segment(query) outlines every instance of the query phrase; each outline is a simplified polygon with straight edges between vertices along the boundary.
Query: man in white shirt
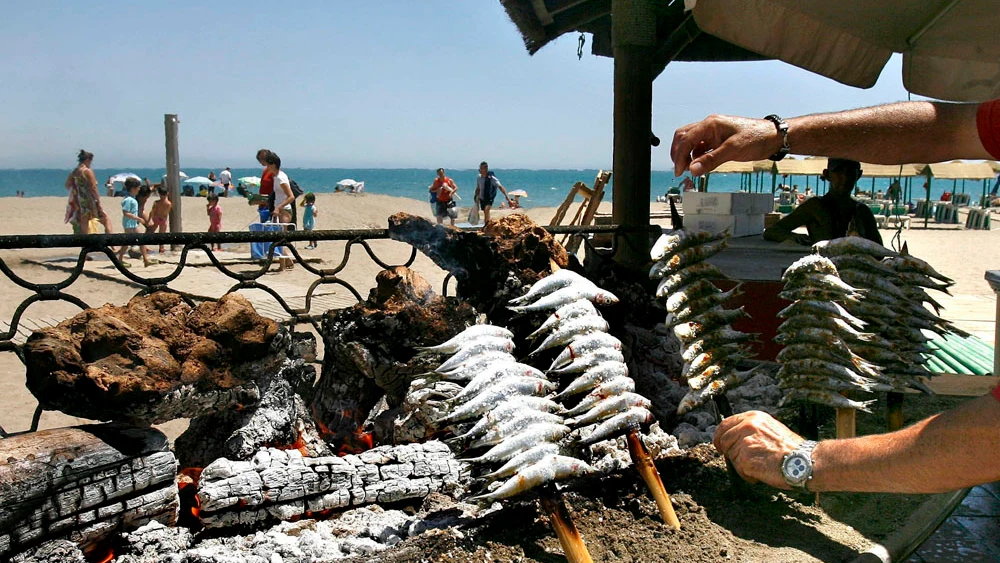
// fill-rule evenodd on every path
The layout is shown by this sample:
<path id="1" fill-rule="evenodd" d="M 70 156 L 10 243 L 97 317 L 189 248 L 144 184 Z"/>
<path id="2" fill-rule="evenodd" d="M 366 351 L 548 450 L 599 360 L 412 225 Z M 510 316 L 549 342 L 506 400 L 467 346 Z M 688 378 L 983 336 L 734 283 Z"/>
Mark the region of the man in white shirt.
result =
<path id="1" fill-rule="evenodd" d="M 219 180 L 227 193 L 230 188 L 232 181 L 232 175 L 230 167 L 226 167 L 219 175 Z"/>

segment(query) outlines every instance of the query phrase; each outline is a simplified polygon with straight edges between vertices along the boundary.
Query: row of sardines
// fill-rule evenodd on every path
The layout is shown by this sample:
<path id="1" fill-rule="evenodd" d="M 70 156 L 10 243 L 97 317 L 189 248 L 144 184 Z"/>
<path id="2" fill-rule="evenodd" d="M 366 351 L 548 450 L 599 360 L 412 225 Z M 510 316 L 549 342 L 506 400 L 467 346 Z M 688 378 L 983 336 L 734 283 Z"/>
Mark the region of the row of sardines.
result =
<path id="1" fill-rule="evenodd" d="M 867 410 L 872 400 L 859 401 L 850 397 L 881 391 L 901 391 L 908 388 L 931 392 L 917 377 L 933 375 L 926 367 L 927 337 L 924 332 L 966 334 L 938 316 L 941 306 L 927 293 L 928 289 L 946 292 L 953 281 L 923 261 L 904 252 L 898 253 L 866 239 L 851 236 L 817 243 L 813 247 L 814 254 L 803 257 L 787 268 L 783 275 L 784 289 L 779 296 L 793 303 L 778 314 L 783 320 L 776 341 L 784 346 L 777 358 L 782 365 L 778 375 L 785 403 L 801 399 L 835 407 Z"/>
<path id="2" fill-rule="evenodd" d="M 679 229 L 662 235 L 651 248 L 651 257 L 654 263 L 649 272 L 650 279 L 659 279 L 655 297 L 663 301 L 667 311 L 666 326 L 671 327 L 682 346 L 681 354 L 684 362 L 680 376 L 687 382 L 689 390 L 678 406 L 678 414 L 683 414 L 703 404 L 708 400 L 745 381 L 752 375 L 752 370 L 740 371 L 736 369 L 739 362 L 749 356 L 746 344 L 756 336 L 736 330 L 730 325 L 735 321 L 749 316 L 743 308 L 727 309 L 724 304 L 739 291 L 739 284 L 724 293 L 712 280 L 728 279 L 719 268 L 705 261 L 727 247 L 729 235 L 727 230 L 720 233 L 698 232 Z"/>
<path id="3" fill-rule="evenodd" d="M 449 355 L 437 368 L 435 376 L 456 384 L 456 392 L 444 402 L 439 426 L 450 428 L 456 434 L 447 443 L 479 468 L 484 491 L 473 499 L 486 502 L 516 496 L 541 485 L 595 473 L 595 469 L 582 459 L 586 446 L 605 440 L 613 439 L 653 422 L 649 400 L 637 394 L 622 353 L 622 343 L 608 332 L 609 326 L 596 307 L 618 303 L 617 297 L 572 270 L 561 269 L 535 283 L 524 295 L 511 301 L 509 308 L 517 313 L 551 313 L 527 339 L 539 343 L 522 361 L 515 358 L 513 334 L 504 328 L 486 324 L 471 326 L 445 343 L 420 350 L 423 354 Z M 556 354 L 544 371 L 530 364 Z"/>

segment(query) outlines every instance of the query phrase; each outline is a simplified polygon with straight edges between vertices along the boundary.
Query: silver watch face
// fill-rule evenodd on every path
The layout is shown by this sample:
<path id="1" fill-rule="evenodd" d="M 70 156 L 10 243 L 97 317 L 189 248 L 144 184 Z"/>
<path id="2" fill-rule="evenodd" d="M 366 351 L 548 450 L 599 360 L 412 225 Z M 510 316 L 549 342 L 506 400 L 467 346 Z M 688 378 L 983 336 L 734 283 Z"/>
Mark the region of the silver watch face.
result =
<path id="1" fill-rule="evenodd" d="M 806 481 L 811 474 L 812 466 L 811 460 L 804 454 L 796 452 L 787 456 L 782 465 L 782 471 L 785 478 L 790 484 L 796 485 L 800 485 Z"/>

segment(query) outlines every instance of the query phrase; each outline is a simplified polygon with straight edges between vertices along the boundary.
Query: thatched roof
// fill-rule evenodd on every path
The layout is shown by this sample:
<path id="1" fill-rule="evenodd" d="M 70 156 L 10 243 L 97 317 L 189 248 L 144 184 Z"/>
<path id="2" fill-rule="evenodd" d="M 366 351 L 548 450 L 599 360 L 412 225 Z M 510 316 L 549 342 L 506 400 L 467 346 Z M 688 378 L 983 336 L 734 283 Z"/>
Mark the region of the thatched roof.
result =
<path id="1" fill-rule="evenodd" d="M 993 169 L 987 162 L 975 162 L 954 161 L 946 163 L 941 163 L 929 164 L 921 172 L 925 174 L 929 171 L 932 177 L 940 179 L 968 179 L 975 180 L 992 179 L 996 175 Z"/>
<path id="2" fill-rule="evenodd" d="M 920 175 L 925 165 L 921 164 L 888 165 L 865 163 L 861 163 L 863 177 L 889 178 L 902 177 L 908 177 Z"/>
<path id="3" fill-rule="evenodd" d="M 591 53 L 598 56 L 613 57 L 611 37 L 611 0 L 500 0 L 509 17 L 521 33 L 528 52 L 533 54 L 553 40 L 566 33 L 579 32 L 592 34 Z M 763 60 L 767 58 L 704 33 L 697 27 L 690 12 L 684 12 L 684 2 L 656 2 L 656 35 L 657 47 L 653 65 L 653 77 L 658 76 L 670 61 L 732 61 Z"/>
<path id="4" fill-rule="evenodd" d="M 730 161 L 724 163 L 711 172 L 714 173 L 751 173 L 755 171 L 754 162 L 742 162 Z"/>
<path id="5" fill-rule="evenodd" d="M 775 163 L 775 167 L 778 174 L 787 175 L 805 175 L 816 176 L 821 175 L 827 164 L 827 158 L 812 158 L 802 159 L 786 158 Z"/>

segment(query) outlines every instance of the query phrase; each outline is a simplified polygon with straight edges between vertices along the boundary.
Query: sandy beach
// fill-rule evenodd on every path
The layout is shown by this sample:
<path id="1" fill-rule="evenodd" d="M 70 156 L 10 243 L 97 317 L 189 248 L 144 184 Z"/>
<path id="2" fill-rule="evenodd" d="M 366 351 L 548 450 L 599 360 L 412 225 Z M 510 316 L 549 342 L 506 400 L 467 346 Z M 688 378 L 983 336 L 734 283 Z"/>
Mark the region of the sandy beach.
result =
<path id="1" fill-rule="evenodd" d="M 937 270 L 955 279 L 951 297 L 935 292 L 934 297 L 946 307 L 943 317 L 992 344 L 996 297 L 984 279 L 986 269 L 1000 269 L 1000 234 L 932 223 L 925 230 L 920 222 L 900 233 L 911 253 L 931 263 Z M 326 194 L 317 195 L 317 229 L 385 228 L 389 215 L 402 211 L 429 218 L 429 204 L 416 200 L 373 194 Z M 0 225 L 1 234 L 68 234 L 70 227 L 62 222 L 65 198 L 43 197 L 39 198 L 1 198 L 7 215 Z M 24 386 L 24 367 L 14 353 L 1 353 L 0 358 L 0 423 L 6 431 L 27 430 L 37 403 Z M 94 307 L 107 303 L 124 304 L 140 289 L 115 271 L 106 257 L 97 256 L 86 265 L 86 273 L 73 283 L 67 291 Z M 0 257 L 19 276 L 33 283 L 51 283 L 66 279 L 78 253 L 70 249 L 0 250 Z M 169 285 L 173 288 L 205 296 L 220 296 L 234 281 L 209 268 L 185 268 L 184 273 Z M 356 246 L 341 277 L 366 296 L 380 267 Z M 292 271 L 266 273 L 260 281 L 274 285 L 283 296 L 301 295 L 317 277 L 297 265 Z M 244 231 L 257 218 L 256 207 L 248 205 L 243 198 L 221 199 L 224 230 Z M 23 317 L 43 324 L 61 321 L 76 314 L 79 308 L 65 301 L 32 303 Z M 322 241 L 316 250 L 299 250 L 317 268 L 333 268 L 342 261 L 344 243 Z M 0 303 L 0 322 L 9 323 L 20 303 L 32 294 L 4 277 L 0 282 L 4 298 Z M 208 225 L 204 198 L 181 198 L 185 231 L 206 231 Z M 372 248 L 387 263 L 404 263 L 409 256 L 410 247 L 393 241 L 373 241 Z M 150 257 L 163 259 L 164 263 L 144 268 L 141 260 L 131 259 L 131 268 L 141 275 L 165 275 L 173 270 L 177 257 L 169 251 L 160 257 L 153 247 Z M 413 267 L 439 289 L 446 274 L 420 253 Z M 495 215 L 522 211 L 541 224 L 548 224 L 555 212 L 555 208 L 530 208 L 516 211 L 494 210 Z M 45 412 L 40 427 L 54 427 L 85 422 L 56 412 Z M 326 291 L 328 301 L 342 307 L 353 303 L 355 297 L 341 287 Z M 102 198 L 117 231 L 120 232 L 120 198 Z M 249 259 L 248 245 L 226 245 L 222 257 Z M 187 424 L 182 420 L 164 425 L 168 434 L 175 435 Z M 892 242 L 895 231 L 886 230 L 881 233 L 888 246 Z M 205 262 L 204 253 L 194 252 L 191 260 Z M 663 212 L 665 204 L 650 204 L 653 212 Z M 601 212 L 611 212 L 610 202 L 603 203 Z"/>

